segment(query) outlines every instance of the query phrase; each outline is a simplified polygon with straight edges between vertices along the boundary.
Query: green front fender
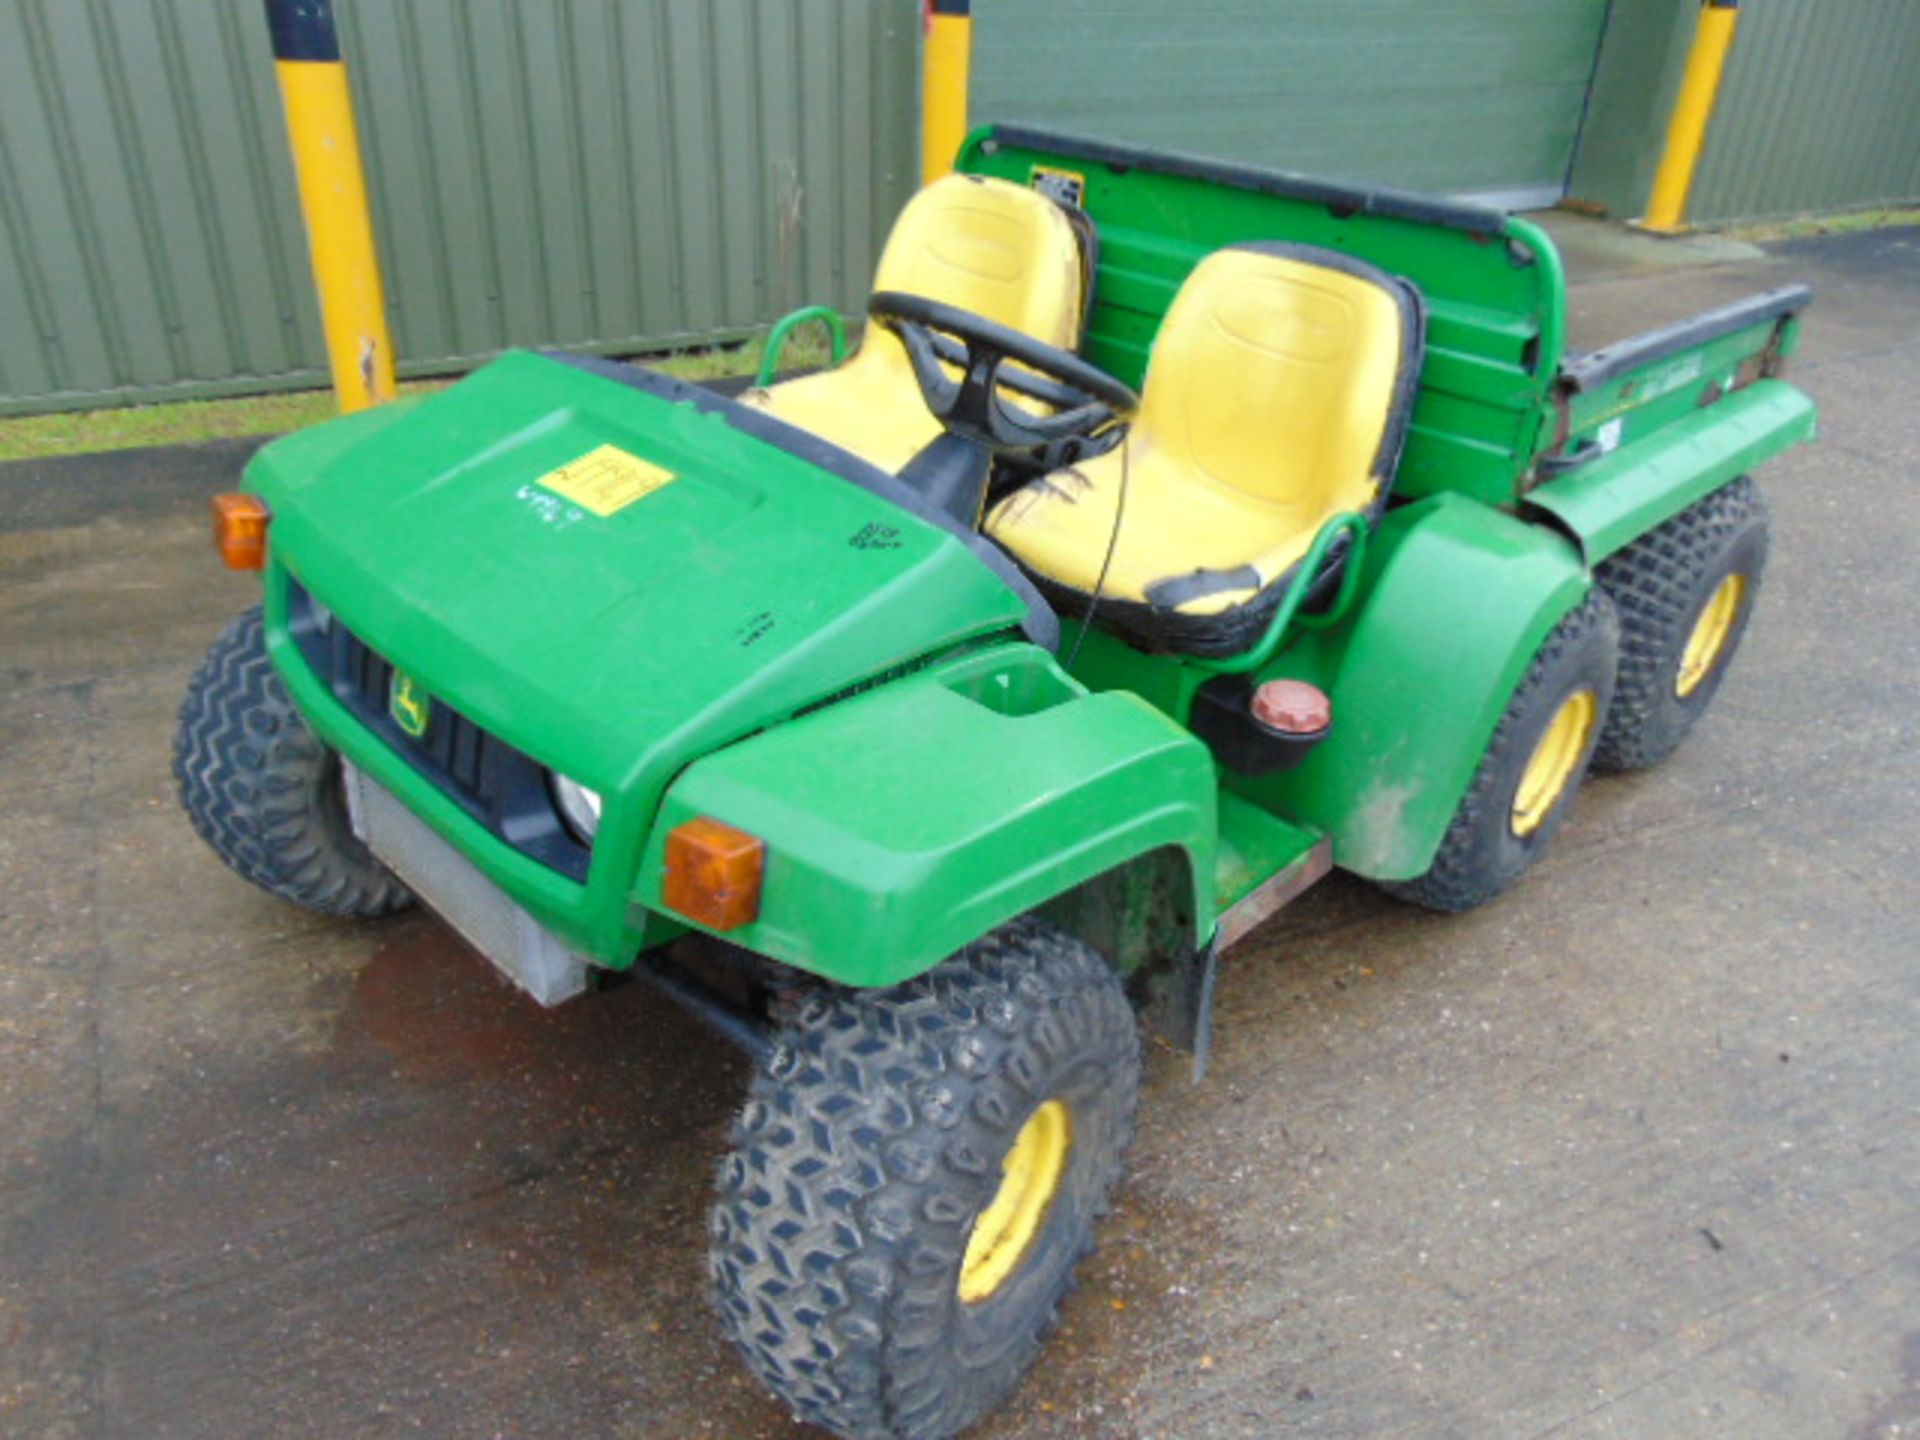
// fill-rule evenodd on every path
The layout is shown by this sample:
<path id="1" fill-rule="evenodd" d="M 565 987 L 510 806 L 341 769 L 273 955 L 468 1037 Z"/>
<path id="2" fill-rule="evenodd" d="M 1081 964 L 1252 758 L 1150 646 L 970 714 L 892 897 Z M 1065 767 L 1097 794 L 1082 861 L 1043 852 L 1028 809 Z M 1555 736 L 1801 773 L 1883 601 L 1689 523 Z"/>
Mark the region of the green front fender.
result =
<path id="1" fill-rule="evenodd" d="M 1172 849 L 1185 856 L 1195 932 L 1209 931 L 1217 797 L 1212 763 L 1204 745 L 1131 694 L 1089 694 L 1034 645 L 1006 642 L 930 668 L 763 732 L 691 764 L 668 789 L 642 868 L 635 903 L 671 916 L 660 895 L 665 836 L 677 825 L 706 814 L 754 835 L 767 846 L 759 916 L 724 938 L 809 972 L 852 986 L 881 986 L 914 977 L 1001 923 L 1150 852 Z"/>
<path id="2" fill-rule="evenodd" d="M 1334 729 L 1297 770 L 1261 779 L 1232 779 L 1232 788 L 1283 816 L 1328 832 L 1339 867 L 1375 879 L 1410 879 L 1428 868 L 1510 696 L 1548 631 L 1586 595 L 1592 581 L 1577 551 L 1563 535 L 1457 495 L 1444 494 L 1389 512 L 1368 548 L 1357 604 L 1336 627 L 1306 636 L 1275 671 L 1312 680 L 1326 688 L 1333 702 Z"/>

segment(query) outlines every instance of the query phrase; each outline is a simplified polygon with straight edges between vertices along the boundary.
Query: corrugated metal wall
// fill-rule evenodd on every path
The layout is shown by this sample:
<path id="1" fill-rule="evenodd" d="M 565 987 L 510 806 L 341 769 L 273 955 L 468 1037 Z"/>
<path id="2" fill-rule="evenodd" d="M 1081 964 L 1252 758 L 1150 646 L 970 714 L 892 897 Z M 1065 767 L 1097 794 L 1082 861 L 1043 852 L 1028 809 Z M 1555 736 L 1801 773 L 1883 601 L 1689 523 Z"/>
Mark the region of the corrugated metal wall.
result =
<path id="1" fill-rule="evenodd" d="M 1920 4 L 1913 0 L 1753 0 L 1744 7 L 1687 213 L 1695 223 L 1829 210 L 1920 196 Z"/>
<path id="2" fill-rule="evenodd" d="M 1623 219 L 1641 215 L 1659 160 L 1662 142 L 1681 80 L 1688 49 L 1698 22 L 1697 7 L 1668 0 L 1610 0 L 1603 41 L 1568 189 L 1569 198 Z"/>
<path id="3" fill-rule="evenodd" d="M 339 6 L 371 175 L 373 204 L 403 374 L 452 368 L 508 345 L 560 344 L 611 351 L 740 332 L 807 300 L 858 306 L 887 223 L 917 181 L 918 3 L 902 0 L 345 0 Z M 244 0 L 0 0 L 0 413 L 324 382 L 324 359 L 261 4 Z"/>
<path id="4" fill-rule="evenodd" d="M 1557 196 L 1567 176 L 1607 7 L 1606 0 L 1191 0 L 975 0 L 972 100 L 976 118 L 1029 120 L 1087 134 L 1302 171 L 1445 192 Z"/>

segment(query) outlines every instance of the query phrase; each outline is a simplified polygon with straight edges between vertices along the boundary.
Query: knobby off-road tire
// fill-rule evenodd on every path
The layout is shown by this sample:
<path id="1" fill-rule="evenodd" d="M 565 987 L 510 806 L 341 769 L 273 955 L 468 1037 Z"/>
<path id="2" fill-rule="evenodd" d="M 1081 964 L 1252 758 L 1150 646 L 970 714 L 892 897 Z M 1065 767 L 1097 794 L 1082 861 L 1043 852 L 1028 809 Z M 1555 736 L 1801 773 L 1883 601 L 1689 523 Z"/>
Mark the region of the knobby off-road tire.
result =
<path id="1" fill-rule="evenodd" d="M 1119 1175 L 1139 1092 L 1140 1049 L 1134 1016 L 1117 980 L 1096 951 L 1031 916 L 1007 925 L 917 980 L 879 992 L 829 991 L 809 997 L 754 1080 L 722 1172 L 712 1220 L 710 1266 L 724 1328 L 750 1366 L 799 1417 L 848 1437 L 947 1437 L 967 1426 L 1009 1392 L 1035 1356 Z M 984 1211 L 1025 1168 L 1011 1157 L 1064 1109 L 1070 1140 L 1027 1244 L 1005 1253 L 1011 1272 L 982 1296 L 974 1242 L 1002 1232 Z M 962 1274 L 973 1278 L 975 1298 L 961 1299 Z"/>
<path id="2" fill-rule="evenodd" d="M 1621 653 L 1614 697 L 1593 761 L 1596 769 L 1619 771 L 1649 767 L 1670 756 L 1711 704 L 1744 634 L 1760 585 L 1768 551 L 1769 519 L 1760 491 L 1750 477 L 1741 477 L 1715 491 L 1605 560 L 1595 576 L 1613 599 L 1621 620 Z M 1688 643 L 1698 634 L 1701 643 L 1693 654 Z"/>
<path id="3" fill-rule="evenodd" d="M 1401 899 L 1443 912 L 1462 912 L 1487 902 L 1512 885 L 1546 848 L 1565 816 L 1597 742 L 1612 695 L 1618 648 L 1618 621 L 1607 593 L 1597 587 L 1550 632 L 1514 692 L 1428 871 L 1409 881 L 1383 882 L 1381 888 Z M 1539 760 L 1552 759 L 1550 729 L 1560 738 L 1560 765 L 1548 766 L 1558 784 L 1526 786 Z M 1537 792 L 1540 803 L 1523 811 L 1521 801 L 1529 787 Z M 1584 718 L 1584 728 L 1576 735 L 1573 728 Z"/>
<path id="4" fill-rule="evenodd" d="M 226 864 L 262 889 L 315 911 L 339 915 L 377 916 L 399 909 L 412 901 L 409 893 L 351 832 L 337 757 L 316 738 L 299 715 L 266 654 L 261 609 L 255 605 L 226 627 L 191 680 L 178 718 L 173 767 L 182 802 L 197 832 Z"/>

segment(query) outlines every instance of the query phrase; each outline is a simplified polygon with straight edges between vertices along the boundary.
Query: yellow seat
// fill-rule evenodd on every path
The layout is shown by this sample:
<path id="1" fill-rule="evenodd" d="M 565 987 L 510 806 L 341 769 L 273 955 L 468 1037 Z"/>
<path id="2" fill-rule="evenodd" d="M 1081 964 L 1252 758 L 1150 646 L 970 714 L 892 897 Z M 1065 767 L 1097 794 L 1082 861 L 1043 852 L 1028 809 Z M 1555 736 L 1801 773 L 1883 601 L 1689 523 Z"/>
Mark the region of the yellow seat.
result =
<path id="1" fill-rule="evenodd" d="M 998 179 L 954 174 L 926 186 L 901 212 L 882 254 L 874 282 L 875 291 L 901 291 L 957 306 L 1071 352 L 1079 343 L 1090 271 L 1072 222 L 1061 207 L 1038 192 Z M 745 393 L 741 399 L 895 473 L 943 430 L 928 410 L 901 341 L 876 325 L 869 325 L 858 351 L 837 369 Z"/>
<path id="2" fill-rule="evenodd" d="M 1066 604 L 1083 608 L 1107 563 L 1099 614 L 1150 643 L 1211 653 L 1244 647 L 1274 608 L 1323 523 L 1342 511 L 1377 514 L 1392 480 L 1419 367 L 1423 325 L 1413 287 L 1349 256 L 1302 246 L 1260 242 L 1217 251 L 1197 266 L 1177 294 L 1154 341 L 1139 414 L 1126 446 L 1031 483 L 995 506 L 986 529 Z M 1122 530 L 1113 536 L 1124 466 L 1127 492 Z"/>

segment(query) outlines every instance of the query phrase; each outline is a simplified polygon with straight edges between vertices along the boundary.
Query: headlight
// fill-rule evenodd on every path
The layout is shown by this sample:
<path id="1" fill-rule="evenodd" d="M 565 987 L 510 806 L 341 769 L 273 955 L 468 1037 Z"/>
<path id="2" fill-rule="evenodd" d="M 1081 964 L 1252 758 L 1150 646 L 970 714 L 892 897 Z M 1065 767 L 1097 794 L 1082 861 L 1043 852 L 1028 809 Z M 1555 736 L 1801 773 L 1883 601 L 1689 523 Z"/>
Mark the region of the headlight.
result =
<path id="1" fill-rule="evenodd" d="M 555 772 L 549 772 L 550 785 L 556 805 L 566 825 L 583 844 L 592 845 L 601 818 L 602 798 L 599 793 Z"/>

